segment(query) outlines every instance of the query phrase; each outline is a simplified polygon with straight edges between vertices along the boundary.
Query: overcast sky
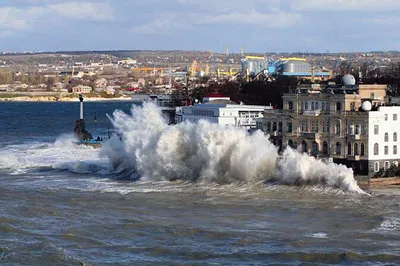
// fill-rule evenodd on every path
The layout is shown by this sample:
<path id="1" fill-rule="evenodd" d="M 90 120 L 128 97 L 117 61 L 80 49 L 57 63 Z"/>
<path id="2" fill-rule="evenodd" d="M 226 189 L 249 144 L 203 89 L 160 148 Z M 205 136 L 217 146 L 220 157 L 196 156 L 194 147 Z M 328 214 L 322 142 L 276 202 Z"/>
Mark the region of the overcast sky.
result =
<path id="1" fill-rule="evenodd" d="M 89 0 L 0 0 L 0 51 L 42 51 L 83 50 L 156 49 L 211 50 L 223 52 L 228 45 L 231 52 L 240 52 L 242 46 L 248 52 L 337 52 L 387 50 L 399 50 L 400 40 L 400 0 L 97 0 L 93 1 Z"/>

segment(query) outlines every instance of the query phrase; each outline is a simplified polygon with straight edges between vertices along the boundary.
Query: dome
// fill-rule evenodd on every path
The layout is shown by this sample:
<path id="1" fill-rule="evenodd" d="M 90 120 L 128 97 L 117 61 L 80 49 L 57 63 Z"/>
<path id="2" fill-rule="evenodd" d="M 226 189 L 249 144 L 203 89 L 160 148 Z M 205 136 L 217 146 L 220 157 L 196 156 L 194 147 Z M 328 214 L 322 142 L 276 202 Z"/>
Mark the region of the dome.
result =
<path id="1" fill-rule="evenodd" d="M 343 76 L 341 81 L 342 83 L 342 85 L 347 86 L 354 86 L 356 83 L 355 77 L 353 75 L 347 74 Z"/>
<path id="2" fill-rule="evenodd" d="M 362 104 L 362 109 L 365 111 L 370 111 L 372 109 L 372 105 L 370 101 L 364 101 Z"/>

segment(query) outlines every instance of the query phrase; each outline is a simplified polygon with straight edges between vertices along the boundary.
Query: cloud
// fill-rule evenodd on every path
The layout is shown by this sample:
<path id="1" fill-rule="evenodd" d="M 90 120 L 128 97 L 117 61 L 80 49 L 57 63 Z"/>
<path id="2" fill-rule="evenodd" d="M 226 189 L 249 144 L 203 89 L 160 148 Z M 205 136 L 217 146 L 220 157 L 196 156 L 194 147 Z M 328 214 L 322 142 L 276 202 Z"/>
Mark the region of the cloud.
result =
<path id="1" fill-rule="evenodd" d="M 295 10 L 310 11 L 316 10 L 343 11 L 389 11 L 400 7 L 400 1 L 396 0 L 300 0 L 291 0 L 290 7 Z"/>
<path id="2" fill-rule="evenodd" d="M 73 20 L 94 21 L 109 21 L 114 19 L 114 13 L 112 7 L 105 3 L 77 2 L 66 2 L 64 3 L 59 3 L 43 5 L 38 5 L 22 8 L 24 7 L 0 7 L 0 29 L 3 33 L 13 31 L 26 29 L 37 23 L 50 24 L 60 20 L 64 18 Z"/>
<path id="3" fill-rule="evenodd" d="M 171 13 L 155 17 L 145 24 L 133 28 L 133 32 L 148 34 L 167 34 L 187 29 L 192 29 L 203 26 L 212 25 L 216 26 L 229 25 L 256 25 L 261 28 L 286 28 L 295 25 L 301 21 L 302 15 L 290 12 L 287 12 L 274 9 L 266 13 L 255 11 L 243 12 L 213 13 Z"/>
<path id="4" fill-rule="evenodd" d="M 164 35 L 173 33 L 175 31 L 183 30 L 191 28 L 191 26 L 187 18 L 184 17 L 177 14 L 161 14 L 149 22 L 145 24 L 138 26 L 133 26 L 132 31 L 136 33 L 155 35 Z"/>
<path id="5" fill-rule="evenodd" d="M 78 20 L 99 21 L 109 21 L 114 19 L 114 15 L 113 10 L 107 3 L 101 3 L 79 2 L 68 2 L 64 3 L 52 4 L 46 7 L 49 12 L 53 12 L 60 15 L 64 17 Z"/>

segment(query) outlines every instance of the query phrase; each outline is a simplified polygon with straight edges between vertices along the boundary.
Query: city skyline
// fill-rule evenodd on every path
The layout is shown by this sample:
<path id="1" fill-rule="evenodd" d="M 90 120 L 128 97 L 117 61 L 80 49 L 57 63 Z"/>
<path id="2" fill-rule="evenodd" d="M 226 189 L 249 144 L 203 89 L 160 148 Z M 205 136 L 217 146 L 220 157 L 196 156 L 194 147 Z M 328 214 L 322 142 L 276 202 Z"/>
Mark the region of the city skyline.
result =
<path id="1" fill-rule="evenodd" d="M 290 0 L 250 0 L 246 1 L 236 0 L 227 1 L 197 0 L 163 0 L 131 1 L 125 0 L 115 1 L 99 0 L 95 1 L 85 0 L 66 1 L 62 0 L 7 0 L 0 3 L 0 51 L 20 52 L 25 51 L 99 50 L 213 50 L 217 52 L 224 52 L 227 46 L 233 52 L 239 53 L 242 47 L 248 52 L 315 52 L 319 53 L 330 52 L 358 52 L 399 50 L 397 45 L 400 34 L 395 30 L 400 23 L 396 15 L 400 7 L 400 2 L 392 0 L 375 1 L 371 0 L 304 0 L 300 1 Z"/>

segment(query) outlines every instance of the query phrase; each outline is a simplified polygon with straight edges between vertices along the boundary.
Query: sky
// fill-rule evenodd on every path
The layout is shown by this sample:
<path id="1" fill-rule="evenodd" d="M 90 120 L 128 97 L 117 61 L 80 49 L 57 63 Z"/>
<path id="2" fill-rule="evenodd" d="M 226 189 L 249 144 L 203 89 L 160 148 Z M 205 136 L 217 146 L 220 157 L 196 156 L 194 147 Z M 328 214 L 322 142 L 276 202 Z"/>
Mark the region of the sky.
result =
<path id="1" fill-rule="evenodd" d="M 358 52 L 400 50 L 400 19 L 398 15 L 400 8 L 400 0 L 92 0 L 0 0 L 0 51 L 18 52 L 31 51 L 136 50 L 195 50 L 224 52 L 228 46 L 230 52 L 240 53 L 242 46 L 247 53 L 282 52 Z"/>

